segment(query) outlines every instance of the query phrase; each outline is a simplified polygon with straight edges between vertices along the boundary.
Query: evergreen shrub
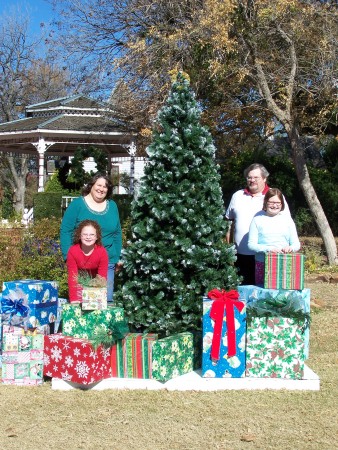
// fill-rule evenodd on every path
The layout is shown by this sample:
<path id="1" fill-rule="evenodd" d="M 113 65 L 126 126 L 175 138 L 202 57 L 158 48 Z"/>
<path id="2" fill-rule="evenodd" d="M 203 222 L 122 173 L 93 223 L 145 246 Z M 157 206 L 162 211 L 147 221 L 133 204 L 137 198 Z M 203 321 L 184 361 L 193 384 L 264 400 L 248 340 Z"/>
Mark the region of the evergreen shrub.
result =
<path id="1" fill-rule="evenodd" d="M 34 225 L 29 228 L 24 230 L 21 240 L 14 242 L 9 238 L 7 243 L 3 238 L 0 243 L 0 282 L 18 279 L 35 279 L 57 281 L 59 284 L 59 297 L 68 297 L 67 274 L 66 266 L 61 253 L 59 239 L 60 220 L 54 218 L 50 219 L 45 218 L 39 221 L 35 220 Z"/>
<path id="2" fill-rule="evenodd" d="M 62 214 L 61 210 L 61 206 L 63 193 L 61 192 L 39 192 L 34 197 L 34 220 L 38 221 L 44 218 L 53 218 L 60 219 Z"/>
<path id="3" fill-rule="evenodd" d="M 131 205 L 133 197 L 132 195 L 124 194 L 118 194 L 120 195 L 115 195 L 111 198 L 116 202 L 118 208 L 120 219 L 122 229 L 124 227 L 124 223 L 130 218 L 131 210 Z"/>

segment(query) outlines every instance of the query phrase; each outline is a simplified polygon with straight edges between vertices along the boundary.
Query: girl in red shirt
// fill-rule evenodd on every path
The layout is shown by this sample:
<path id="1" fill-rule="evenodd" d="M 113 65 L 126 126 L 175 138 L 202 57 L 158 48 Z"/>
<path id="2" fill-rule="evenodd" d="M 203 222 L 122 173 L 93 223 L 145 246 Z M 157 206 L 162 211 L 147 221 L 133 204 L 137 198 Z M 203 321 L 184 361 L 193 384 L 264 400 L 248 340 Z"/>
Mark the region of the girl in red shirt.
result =
<path id="1" fill-rule="evenodd" d="M 102 237 L 101 233 L 101 229 L 98 223 L 92 220 L 83 220 L 76 229 L 74 234 L 73 243 L 68 252 L 66 261 L 68 272 L 69 299 L 71 303 L 78 303 L 82 302 L 82 286 L 78 282 L 78 278 L 79 274 L 88 274 L 92 279 L 99 275 L 107 280 L 108 262 L 108 256 L 107 252 L 103 246 L 101 241 Z"/>

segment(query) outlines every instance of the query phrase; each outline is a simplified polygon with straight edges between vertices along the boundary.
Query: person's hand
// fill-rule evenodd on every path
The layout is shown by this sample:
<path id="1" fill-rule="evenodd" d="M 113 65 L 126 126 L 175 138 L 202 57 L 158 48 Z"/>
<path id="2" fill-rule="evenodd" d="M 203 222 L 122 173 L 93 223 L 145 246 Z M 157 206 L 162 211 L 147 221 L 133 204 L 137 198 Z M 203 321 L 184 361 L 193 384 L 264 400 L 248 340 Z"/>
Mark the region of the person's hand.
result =
<path id="1" fill-rule="evenodd" d="M 282 251 L 284 253 L 292 253 L 293 251 L 293 249 L 289 246 L 287 246 L 283 248 Z"/>
<path id="2" fill-rule="evenodd" d="M 123 263 L 121 262 L 119 262 L 115 264 L 115 272 L 117 273 L 121 271 L 123 267 Z"/>
<path id="3" fill-rule="evenodd" d="M 269 252 L 274 253 L 283 253 L 283 250 L 281 249 L 276 248 L 274 249 L 269 250 Z"/>

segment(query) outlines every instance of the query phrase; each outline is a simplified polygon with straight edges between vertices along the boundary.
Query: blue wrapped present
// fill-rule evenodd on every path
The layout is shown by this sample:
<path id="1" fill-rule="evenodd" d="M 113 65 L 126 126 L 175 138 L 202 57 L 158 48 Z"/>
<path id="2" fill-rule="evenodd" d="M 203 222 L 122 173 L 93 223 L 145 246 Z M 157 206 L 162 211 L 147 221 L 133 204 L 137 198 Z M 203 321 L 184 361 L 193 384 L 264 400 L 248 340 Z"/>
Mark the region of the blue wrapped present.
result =
<path id="1" fill-rule="evenodd" d="M 3 324 L 8 324 L 30 328 L 35 328 L 46 325 L 53 324 L 57 318 L 58 296 L 58 283 L 54 281 L 38 280 L 15 280 L 13 281 L 7 281 L 3 283 L 3 289 L 1 301 L 2 319 Z"/>
<path id="2" fill-rule="evenodd" d="M 292 300 L 298 305 L 302 305 L 304 313 L 310 313 L 310 305 L 311 289 L 296 290 L 270 289 L 260 287 L 253 285 L 241 285 L 243 286 L 238 286 L 239 300 L 244 301 L 249 304 L 250 302 L 260 300 L 271 298 L 283 300 L 284 299 Z M 305 358 L 306 360 L 309 356 L 310 329 L 307 326 L 304 333 L 304 351 Z"/>
<path id="3" fill-rule="evenodd" d="M 212 290 L 208 293 L 208 297 L 203 298 L 203 344 L 202 367 L 202 377 L 226 378 L 229 377 L 240 378 L 245 376 L 246 358 L 246 311 L 245 302 L 239 301 L 234 298 L 226 298 L 226 294 L 237 293 L 236 291 L 231 291 L 227 293 L 223 291 Z M 222 295 L 211 295 L 216 292 Z"/>

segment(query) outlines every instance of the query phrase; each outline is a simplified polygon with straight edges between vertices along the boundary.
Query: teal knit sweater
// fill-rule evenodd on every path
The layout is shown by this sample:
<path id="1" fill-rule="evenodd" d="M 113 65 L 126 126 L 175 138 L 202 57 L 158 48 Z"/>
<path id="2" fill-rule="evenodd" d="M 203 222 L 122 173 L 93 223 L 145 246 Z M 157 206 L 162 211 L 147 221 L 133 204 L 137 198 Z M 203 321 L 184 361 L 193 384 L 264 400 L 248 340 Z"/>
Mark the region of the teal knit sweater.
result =
<path id="1" fill-rule="evenodd" d="M 104 212 L 96 212 L 89 208 L 83 197 L 78 198 L 73 200 L 66 210 L 61 223 L 60 238 L 61 248 L 64 259 L 66 260 L 68 251 L 73 243 L 73 233 L 81 221 L 86 220 L 94 220 L 100 225 L 102 233 L 102 243 L 107 251 L 109 259 L 109 263 L 117 263 L 119 260 L 122 247 L 122 235 L 118 209 L 116 203 L 112 200 L 107 201 L 107 206 Z"/>

